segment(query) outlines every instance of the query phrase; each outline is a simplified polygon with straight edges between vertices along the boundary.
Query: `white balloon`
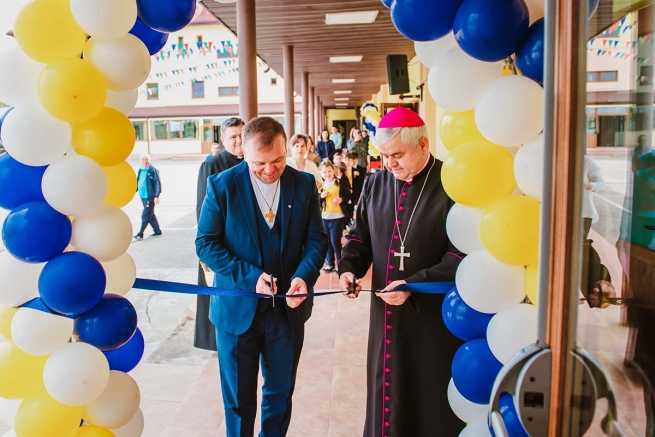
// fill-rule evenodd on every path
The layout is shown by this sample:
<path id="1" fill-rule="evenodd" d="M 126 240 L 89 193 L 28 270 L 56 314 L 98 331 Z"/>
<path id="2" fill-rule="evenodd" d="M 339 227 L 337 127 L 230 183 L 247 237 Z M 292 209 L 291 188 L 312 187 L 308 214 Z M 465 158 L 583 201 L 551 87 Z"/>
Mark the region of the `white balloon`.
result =
<path id="1" fill-rule="evenodd" d="M 459 266 L 456 273 L 456 285 L 459 293 L 465 303 L 477 311 L 490 314 L 498 313 L 521 302 L 526 297 L 525 284 L 525 268 L 521 266 L 515 266 L 502 263 L 489 254 L 486 250 L 480 250 L 466 256 Z"/>
<path id="2" fill-rule="evenodd" d="M 524 145 L 520 148 L 515 157 L 514 164 L 514 171 L 517 185 L 524 194 L 541 202 L 543 193 L 544 171 L 544 140 L 543 135 L 539 135 L 536 139 Z"/>
<path id="3" fill-rule="evenodd" d="M 2 139 L 4 147 L 13 158 L 26 165 L 33 166 L 44 166 L 50 164 L 64 155 L 70 146 L 72 137 L 71 125 L 52 116 L 41 106 L 35 105 L 31 106 L 17 106 L 6 117 L 2 126 Z"/>
<path id="4" fill-rule="evenodd" d="M 107 262 L 115 260 L 125 253 L 129 247 L 132 239 L 132 225 L 127 215 L 119 208 L 108 205 L 102 205 L 91 214 L 74 219 L 72 225 L 73 230 L 71 244 L 76 250 L 90 255 L 102 262 Z"/>
<path id="5" fill-rule="evenodd" d="M 108 182 L 104 171 L 101 166 L 91 159 L 82 155 L 66 155 L 53 163 L 46 169 L 42 181 L 42 191 L 46 201 L 56 210 L 64 215 L 75 216 L 82 216 L 90 214 L 102 204 L 107 192 Z"/>
<path id="6" fill-rule="evenodd" d="M 471 423 L 459 434 L 459 437 L 491 437 L 486 417 L 485 419 L 477 422 Z"/>
<path id="7" fill-rule="evenodd" d="M 234 3 L 238 1 L 239 0 L 215 0 L 216 2 L 223 3 Z"/>
<path id="8" fill-rule="evenodd" d="M 484 62 L 474 59 L 462 51 L 458 46 L 447 50 L 436 58 L 430 69 L 428 79 L 428 86 L 430 93 L 436 104 L 447 110 L 456 111 L 467 111 L 474 108 L 479 98 L 488 87 L 496 80 L 502 76 L 503 63 L 498 62 L 494 63 Z"/>
<path id="9" fill-rule="evenodd" d="M 12 307 L 17 307 L 35 298 L 39 297 L 38 286 L 38 278 L 45 264 L 43 263 L 39 264 L 27 263 L 20 261 L 12 256 L 9 252 L 2 252 L 0 255 L 0 304 Z"/>
<path id="10" fill-rule="evenodd" d="M 447 395 L 450 406 L 454 413 L 465 423 L 470 423 L 483 420 L 487 417 L 489 410 L 489 404 L 477 404 L 470 401 L 465 398 L 460 394 L 451 378 L 448 386 Z"/>
<path id="11" fill-rule="evenodd" d="M 108 361 L 102 352 L 93 346 L 85 343 L 78 342 L 68 344 L 51 355 L 46 362 L 43 375 L 46 391 L 56 400 L 66 405 L 75 406 L 80 406 L 90 403 L 103 393 L 109 380 L 110 371 Z"/>
<path id="12" fill-rule="evenodd" d="M 133 111 L 137 103 L 138 97 L 138 89 L 132 89 L 134 90 L 122 91 L 117 91 L 107 90 L 107 95 L 105 103 L 105 106 L 115 109 L 127 115 Z"/>
<path id="13" fill-rule="evenodd" d="M 525 0 L 529 11 L 530 25 L 539 19 L 544 17 L 544 0 Z"/>
<path id="14" fill-rule="evenodd" d="M 111 429 L 115 436 L 116 437 L 141 437 L 144 429 L 144 416 L 142 410 L 139 408 L 137 412 L 134 416 L 129 423 L 122 427 L 117 429 Z"/>
<path id="15" fill-rule="evenodd" d="M 73 16 L 82 29 L 89 35 L 95 38 L 106 40 L 119 38 L 127 34 L 135 24 L 137 15 L 137 5 L 135 0 L 71 0 L 70 5 Z"/>
<path id="16" fill-rule="evenodd" d="M 499 78 L 489 86 L 480 97 L 475 107 L 475 120 L 479 130 L 486 139 L 493 143 L 507 147 L 517 147 L 535 138 L 544 129 L 544 89 L 534 81 L 524 76 L 512 75 Z"/>
<path id="17" fill-rule="evenodd" d="M 4 49 L 0 51 L 0 101 L 10 106 L 16 106 L 34 104 L 39 102 L 37 95 L 37 84 L 39 76 L 45 67 L 45 64 L 40 63 L 28 57 L 20 48 L 16 42 L 6 44 Z"/>
<path id="18" fill-rule="evenodd" d="M 484 209 L 471 208 L 457 203 L 450 209 L 446 223 L 446 228 L 448 236 L 452 244 L 463 253 L 469 254 L 484 248 L 480 236 L 479 228 Z"/>
<path id="19" fill-rule="evenodd" d="M 74 327 L 74 320 L 69 318 L 43 312 L 27 308 L 20 308 L 16 313 L 12 321 L 11 328 L 12 338 L 17 347 L 29 354 L 39 356 L 51 354 L 68 343 L 71 339 Z"/>
<path id="20" fill-rule="evenodd" d="M 101 395 L 92 402 L 84 406 L 82 412 L 82 416 L 84 420 L 96 426 L 108 428 L 119 428 L 128 424 L 135 415 L 139 409 L 140 401 L 140 390 L 135 380 L 126 373 L 118 371 L 111 371 L 107 386 Z"/>
<path id="21" fill-rule="evenodd" d="M 6 218 L 10 212 L 10 210 L 7 210 L 0 208 L 0 229 L 1 229 L 3 225 Z M 4 242 L 1 237 L 0 240 L 0 251 L 4 250 L 5 248 Z"/>
<path id="22" fill-rule="evenodd" d="M 8 427 L 13 428 L 15 415 L 19 407 L 23 400 L 11 400 L 0 398 L 0 424 L 4 423 Z"/>
<path id="23" fill-rule="evenodd" d="M 107 281 L 105 293 L 116 294 L 123 296 L 129 292 L 134 284 L 137 272 L 136 265 L 130 254 L 126 252 L 114 261 L 102 263 L 104 269 L 106 274 Z"/>
<path id="24" fill-rule="evenodd" d="M 537 335 L 537 310 L 535 306 L 528 304 L 520 304 L 509 308 L 495 315 L 491 320 L 487 329 L 487 337 L 490 349 L 494 355 L 502 364 L 506 364 L 518 353 L 525 347 L 535 343 Z"/>
<path id="25" fill-rule="evenodd" d="M 3 437 L 17 437 L 17 436 L 14 429 L 11 429 L 5 433 Z"/>
<path id="26" fill-rule="evenodd" d="M 445 36 L 436 40 L 430 41 L 415 41 L 414 44 L 415 51 L 418 58 L 421 63 L 429 69 L 432 65 L 437 57 L 447 50 L 456 47 L 458 47 L 452 31 Z"/>
<path id="27" fill-rule="evenodd" d="M 151 60 L 149 52 L 145 44 L 134 35 L 128 34 L 116 39 L 107 41 L 91 39 L 86 45 L 84 52 L 84 58 L 93 64 L 106 78 L 108 88 L 115 91 L 126 91 L 135 89 L 144 83 L 150 73 L 151 65 Z"/>

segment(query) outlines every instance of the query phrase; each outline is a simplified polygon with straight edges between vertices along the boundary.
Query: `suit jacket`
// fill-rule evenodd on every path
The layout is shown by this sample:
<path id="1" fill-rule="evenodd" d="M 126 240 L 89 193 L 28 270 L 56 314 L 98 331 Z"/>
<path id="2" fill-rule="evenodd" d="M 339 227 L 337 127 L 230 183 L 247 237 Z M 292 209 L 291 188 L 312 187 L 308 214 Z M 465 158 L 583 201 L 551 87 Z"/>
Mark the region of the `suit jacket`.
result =
<path id="1" fill-rule="evenodd" d="M 245 162 L 208 179 L 207 192 L 200 215 L 196 243 L 197 256 L 215 273 L 214 286 L 231 289 L 238 288 L 254 293 L 257 281 L 264 271 L 258 234 L 257 214 L 261 214 L 252 186 L 248 167 Z M 280 179 L 280 216 L 275 219 L 281 221 L 281 248 L 280 252 L 282 272 L 277 281 L 278 294 L 287 294 L 292 278 L 301 277 L 307 285 L 308 290 L 312 291 L 327 252 L 328 238 L 324 230 L 319 207 L 319 197 L 313 176 L 287 166 Z M 241 334 L 249 328 L 256 313 L 258 299 L 211 296 L 210 319 L 217 328 L 236 335 Z M 313 298 L 307 298 L 297 309 L 289 308 L 284 300 L 276 301 L 285 306 L 290 323 L 297 326 L 306 322 L 312 313 Z"/>
<path id="2" fill-rule="evenodd" d="M 199 170 L 197 189 L 197 197 L 196 212 L 197 218 L 199 218 L 202 205 L 206 194 L 207 184 L 207 180 L 209 176 L 219 173 L 243 162 L 243 159 L 231 154 L 226 150 L 224 150 L 217 155 L 209 158 L 202 163 Z"/>
<path id="3" fill-rule="evenodd" d="M 334 143 L 330 140 L 326 141 L 319 141 L 316 146 L 316 152 L 319 158 L 319 165 L 326 157 L 331 162 L 335 153 L 335 148 Z"/>

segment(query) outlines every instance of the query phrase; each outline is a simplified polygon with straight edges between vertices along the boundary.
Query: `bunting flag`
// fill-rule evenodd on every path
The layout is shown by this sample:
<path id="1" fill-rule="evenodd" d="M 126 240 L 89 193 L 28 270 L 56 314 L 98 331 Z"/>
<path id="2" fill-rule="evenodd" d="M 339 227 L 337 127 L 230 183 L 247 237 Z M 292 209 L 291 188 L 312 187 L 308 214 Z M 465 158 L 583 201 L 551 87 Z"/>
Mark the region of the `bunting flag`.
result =
<path id="1" fill-rule="evenodd" d="M 639 57 L 638 55 L 631 53 L 627 53 L 608 50 L 595 48 L 589 48 L 588 51 L 591 52 L 595 52 L 596 56 L 611 56 L 615 58 L 635 61 L 640 64 L 652 64 L 655 60 L 652 58 Z"/>

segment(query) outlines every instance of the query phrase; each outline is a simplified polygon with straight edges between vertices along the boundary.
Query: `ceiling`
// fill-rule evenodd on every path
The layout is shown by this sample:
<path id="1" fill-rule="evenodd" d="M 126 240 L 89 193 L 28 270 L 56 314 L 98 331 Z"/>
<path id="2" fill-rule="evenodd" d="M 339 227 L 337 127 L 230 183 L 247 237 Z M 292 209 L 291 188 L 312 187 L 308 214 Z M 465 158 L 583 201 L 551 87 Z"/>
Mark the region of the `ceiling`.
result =
<path id="1" fill-rule="evenodd" d="M 386 56 L 390 54 L 406 54 L 410 60 L 414 55 L 413 42 L 400 35 L 392 24 L 389 10 L 378 0 L 256 0 L 257 54 L 272 68 L 281 75 L 283 70 L 282 50 L 285 44 L 294 45 L 294 89 L 301 95 L 301 72 L 309 72 L 309 81 L 325 106 L 332 106 L 336 103 L 334 99 L 348 97 L 347 103 L 353 106 L 359 106 L 369 100 L 372 94 L 379 92 L 380 85 L 387 83 Z M 355 12 L 360 11 L 378 11 L 377 19 L 372 24 L 326 25 L 326 13 Z M 237 35 L 236 18 L 236 4 L 225 4 L 210 0 L 202 0 L 203 5 Z M 363 55 L 363 61 L 355 63 L 329 63 L 329 56 L 354 56 Z M 353 79 L 357 81 L 351 84 L 333 84 L 331 79 Z M 334 95 L 337 90 L 353 90 L 351 95 Z"/>

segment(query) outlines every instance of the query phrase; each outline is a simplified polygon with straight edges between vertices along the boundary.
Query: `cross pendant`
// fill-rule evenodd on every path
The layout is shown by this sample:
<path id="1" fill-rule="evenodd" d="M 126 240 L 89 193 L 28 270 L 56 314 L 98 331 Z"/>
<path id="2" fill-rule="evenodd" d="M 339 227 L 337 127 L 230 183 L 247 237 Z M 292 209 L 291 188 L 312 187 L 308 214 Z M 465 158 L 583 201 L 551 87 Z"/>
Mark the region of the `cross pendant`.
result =
<path id="1" fill-rule="evenodd" d="M 269 211 L 266 215 L 265 213 L 264 216 L 267 220 L 267 221 L 272 223 L 276 215 L 272 211 L 272 209 L 269 209 Z"/>
<path id="2" fill-rule="evenodd" d="M 400 271 L 404 271 L 404 262 L 405 258 L 409 258 L 410 256 L 411 258 L 410 253 L 404 251 L 404 245 L 401 245 L 401 251 L 399 252 L 395 252 L 394 255 L 396 257 L 400 257 L 400 261 L 399 268 Z"/>

